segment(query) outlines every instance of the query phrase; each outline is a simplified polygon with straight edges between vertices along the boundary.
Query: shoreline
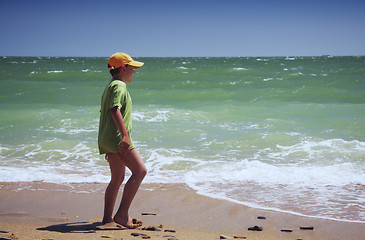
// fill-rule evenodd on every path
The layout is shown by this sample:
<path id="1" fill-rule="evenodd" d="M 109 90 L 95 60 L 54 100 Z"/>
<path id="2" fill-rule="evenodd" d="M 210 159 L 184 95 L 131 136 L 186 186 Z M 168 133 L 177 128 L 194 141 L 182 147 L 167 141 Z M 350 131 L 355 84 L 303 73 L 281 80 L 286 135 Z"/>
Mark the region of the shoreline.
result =
<path id="1" fill-rule="evenodd" d="M 365 224 L 301 216 L 286 213 L 247 207 L 227 200 L 212 198 L 198 194 L 187 186 L 183 184 L 142 184 L 141 188 L 131 206 L 130 215 L 143 221 L 143 227 L 164 225 L 162 230 L 174 229 L 175 233 L 159 231 L 133 230 L 125 230 L 116 228 L 100 230 L 94 232 L 84 229 L 99 226 L 102 218 L 104 193 L 107 184 L 101 183 L 79 183 L 63 185 L 53 183 L 37 182 L 0 182 L 0 188 L 2 193 L 0 197 L 0 230 L 8 229 L 10 233 L 0 233 L 0 237 L 10 237 L 12 233 L 15 239 L 71 239 L 92 239 L 99 239 L 103 236 L 110 235 L 117 239 L 141 239 L 141 237 L 136 238 L 130 235 L 136 232 L 147 234 L 153 239 L 167 239 L 167 235 L 173 236 L 177 239 L 219 239 L 222 234 L 229 237 L 243 236 L 249 239 L 360 239 L 365 235 Z M 262 232 L 248 231 L 248 227 L 259 226 L 264 227 Z M 313 226 L 314 230 L 300 230 L 302 226 Z M 156 213 L 156 215 L 140 215 L 145 212 Z M 257 219 L 258 216 L 265 216 L 267 219 Z M 286 229 L 293 232 L 281 232 Z M 120 201 L 121 193 L 116 200 Z"/>
<path id="2" fill-rule="evenodd" d="M 365 224 L 365 221 L 357 220 L 338 219 L 326 217 L 308 215 L 292 211 L 272 208 L 267 208 L 253 205 L 243 203 L 229 198 L 221 197 L 216 197 L 210 194 L 204 194 L 196 193 L 199 195 L 207 197 L 224 201 L 233 202 L 231 203 L 237 204 L 242 206 L 259 210 L 267 211 L 271 211 L 281 213 L 288 214 L 300 217 L 304 217 L 309 218 L 324 220 L 342 222 L 352 223 L 356 223 Z"/>

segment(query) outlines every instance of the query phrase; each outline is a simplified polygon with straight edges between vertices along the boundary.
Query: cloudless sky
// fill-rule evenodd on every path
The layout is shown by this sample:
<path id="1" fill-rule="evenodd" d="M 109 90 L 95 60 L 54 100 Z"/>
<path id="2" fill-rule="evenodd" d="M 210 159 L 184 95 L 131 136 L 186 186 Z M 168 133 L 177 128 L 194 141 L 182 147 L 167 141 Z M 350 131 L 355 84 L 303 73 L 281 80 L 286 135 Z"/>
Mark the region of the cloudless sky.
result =
<path id="1" fill-rule="evenodd" d="M 0 56 L 109 56 L 117 51 L 128 52 L 131 56 L 148 57 L 174 56 L 284 56 L 343 55 L 365 55 L 365 1 L 361 0 L 224 0 L 219 1 L 179 0 L 151 0 L 123 1 L 105 0 L 95 1 L 75 0 L 71 1 L 35 0 L 24 1 L 14 0 L 0 0 Z"/>

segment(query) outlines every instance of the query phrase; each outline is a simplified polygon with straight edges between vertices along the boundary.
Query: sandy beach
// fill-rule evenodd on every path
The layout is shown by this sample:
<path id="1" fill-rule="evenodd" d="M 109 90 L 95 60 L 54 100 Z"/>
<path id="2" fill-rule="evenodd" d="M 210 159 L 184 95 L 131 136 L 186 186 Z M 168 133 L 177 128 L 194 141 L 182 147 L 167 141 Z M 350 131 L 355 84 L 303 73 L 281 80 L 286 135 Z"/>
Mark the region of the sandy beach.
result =
<path id="1" fill-rule="evenodd" d="M 250 208 L 224 200 L 215 199 L 199 195 L 193 190 L 182 184 L 146 184 L 142 186 L 135 199 L 130 213 L 131 217 L 143 220 L 143 226 L 139 229 L 125 229 L 112 224 L 105 226 L 101 226 L 101 221 L 103 209 L 103 196 L 106 185 L 98 183 L 72 184 L 62 185 L 40 182 L 19 182 L 15 183 L 0 183 L 1 192 L 0 199 L 0 231 L 0 238 L 21 239 L 160 239 L 218 239 L 222 238 L 251 239 L 338 239 L 356 240 L 364 239 L 365 233 L 365 225 L 361 223 L 344 222 L 304 217 L 283 213 Z M 263 231 L 249 231 L 248 228 L 256 226 L 262 227 Z M 304 230 L 299 227 L 313 227 L 313 230 Z M 142 229 L 152 227 L 155 231 Z M 258 219 L 259 215 L 267 219 Z"/>

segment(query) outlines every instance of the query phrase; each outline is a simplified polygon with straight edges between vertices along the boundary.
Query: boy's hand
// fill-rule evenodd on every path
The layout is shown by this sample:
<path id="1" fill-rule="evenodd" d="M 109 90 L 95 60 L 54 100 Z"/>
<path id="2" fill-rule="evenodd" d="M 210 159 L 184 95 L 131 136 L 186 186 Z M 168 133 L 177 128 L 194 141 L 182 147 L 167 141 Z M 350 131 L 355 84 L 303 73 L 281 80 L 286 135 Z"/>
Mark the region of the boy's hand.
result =
<path id="1" fill-rule="evenodd" d="M 124 136 L 122 139 L 122 141 L 120 145 L 118 146 L 119 152 L 120 153 L 122 157 L 126 157 L 129 154 L 130 150 L 130 141 L 128 136 Z"/>

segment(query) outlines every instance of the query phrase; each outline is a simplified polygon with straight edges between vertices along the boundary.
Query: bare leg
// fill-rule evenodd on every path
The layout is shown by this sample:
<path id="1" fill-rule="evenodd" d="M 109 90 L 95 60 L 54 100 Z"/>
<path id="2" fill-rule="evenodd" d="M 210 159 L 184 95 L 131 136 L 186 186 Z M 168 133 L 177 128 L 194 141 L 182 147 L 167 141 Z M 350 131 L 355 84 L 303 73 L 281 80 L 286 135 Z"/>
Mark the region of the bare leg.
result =
<path id="1" fill-rule="evenodd" d="M 125 185 L 121 202 L 120 206 L 114 218 L 114 221 L 119 224 L 128 228 L 134 228 L 139 226 L 137 225 L 133 225 L 131 218 L 129 216 L 129 209 L 134 198 L 139 188 L 141 183 L 145 176 L 147 172 L 146 168 L 137 150 L 133 149 L 128 155 L 125 159 L 122 159 L 123 163 L 131 170 L 132 174 L 131 176 Z"/>
<path id="2" fill-rule="evenodd" d="M 120 187 L 124 179 L 125 175 L 125 166 L 121 160 L 119 154 L 117 153 L 109 153 L 108 156 L 108 160 L 110 168 L 111 174 L 111 180 L 107 187 L 105 192 L 105 196 L 104 215 L 102 223 L 104 224 L 113 222 L 113 220 L 112 216 L 114 207 L 119 190 Z"/>

